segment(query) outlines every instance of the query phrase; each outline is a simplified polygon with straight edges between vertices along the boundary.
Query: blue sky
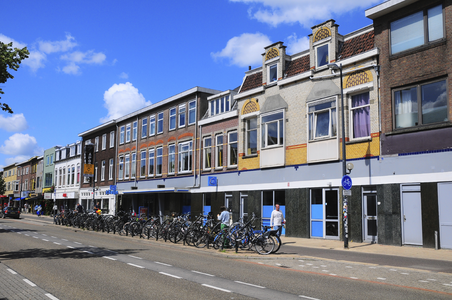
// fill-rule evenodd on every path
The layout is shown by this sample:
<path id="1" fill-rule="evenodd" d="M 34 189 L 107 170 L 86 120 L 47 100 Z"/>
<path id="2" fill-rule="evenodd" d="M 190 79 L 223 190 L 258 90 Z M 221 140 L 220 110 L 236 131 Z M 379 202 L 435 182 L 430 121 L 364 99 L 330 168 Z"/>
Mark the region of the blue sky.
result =
<path id="1" fill-rule="evenodd" d="M 322 1 L 302 0 L 204 0 L 182 1 L 102 1 L 21 0 L 17 1 L 2 1 L 2 27 L 0 31 L 0 42 L 13 42 L 15 47 L 27 47 L 31 54 L 22 64 L 17 72 L 11 71 L 14 78 L 1 85 L 4 92 L 0 101 L 9 104 L 15 114 L 0 113 L 0 168 L 15 162 L 21 162 L 56 145 L 65 145 L 79 140 L 78 134 L 111 119 L 160 101 L 196 86 L 220 90 L 234 89 L 240 85 L 248 66 L 259 67 L 264 47 L 280 40 L 286 45 L 288 54 L 293 54 L 307 49 L 312 26 L 330 19 L 336 20 L 341 34 L 349 33 L 372 23 L 365 15 L 364 10 L 384 1 L 381 0 L 326 0 Z"/>

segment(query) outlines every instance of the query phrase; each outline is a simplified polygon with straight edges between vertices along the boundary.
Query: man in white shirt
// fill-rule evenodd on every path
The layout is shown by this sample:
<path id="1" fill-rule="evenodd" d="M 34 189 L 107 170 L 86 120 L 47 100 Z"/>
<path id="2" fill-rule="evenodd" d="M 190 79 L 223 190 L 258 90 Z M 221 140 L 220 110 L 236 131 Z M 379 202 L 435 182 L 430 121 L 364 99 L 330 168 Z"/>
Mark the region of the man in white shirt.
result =
<path id="1" fill-rule="evenodd" d="M 278 230 L 277 232 L 278 236 L 280 236 L 282 232 L 282 226 L 285 222 L 285 220 L 283 214 L 280 210 L 280 205 L 278 204 L 275 205 L 275 210 L 273 210 L 271 216 L 270 225 L 273 229 Z"/>

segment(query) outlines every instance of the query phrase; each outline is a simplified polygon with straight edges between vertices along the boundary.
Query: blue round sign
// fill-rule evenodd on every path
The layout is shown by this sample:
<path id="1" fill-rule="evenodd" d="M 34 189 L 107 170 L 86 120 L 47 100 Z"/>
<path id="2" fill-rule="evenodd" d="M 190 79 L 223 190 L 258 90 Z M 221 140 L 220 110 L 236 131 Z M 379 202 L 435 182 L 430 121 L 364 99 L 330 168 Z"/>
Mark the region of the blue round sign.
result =
<path id="1" fill-rule="evenodd" d="M 342 187 L 346 190 L 350 190 L 352 186 L 352 180 L 350 176 L 349 175 L 345 175 L 342 177 L 341 184 L 342 182 Z"/>

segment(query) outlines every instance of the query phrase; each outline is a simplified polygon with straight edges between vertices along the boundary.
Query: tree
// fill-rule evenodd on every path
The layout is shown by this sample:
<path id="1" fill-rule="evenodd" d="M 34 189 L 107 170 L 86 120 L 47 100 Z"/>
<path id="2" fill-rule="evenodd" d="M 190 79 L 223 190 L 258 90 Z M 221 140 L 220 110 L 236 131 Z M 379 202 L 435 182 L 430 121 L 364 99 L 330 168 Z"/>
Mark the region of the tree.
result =
<path id="1" fill-rule="evenodd" d="M 13 48 L 12 43 L 6 44 L 0 41 L 0 83 L 5 83 L 9 79 L 15 78 L 8 72 L 8 68 L 16 71 L 19 67 L 22 60 L 29 57 L 29 52 L 26 46 L 21 49 L 17 48 Z M 13 112 L 9 105 L 5 103 L 0 103 L 0 107 L 2 110 L 12 114 Z M 0 87 L 0 94 L 4 94 L 4 93 Z"/>
<path id="2" fill-rule="evenodd" d="M 4 195 L 6 191 L 6 182 L 4 180 L 3 176 L 0 176 L 0 195 Z M 2 201 L 1 199 L 0 202 Z"/>

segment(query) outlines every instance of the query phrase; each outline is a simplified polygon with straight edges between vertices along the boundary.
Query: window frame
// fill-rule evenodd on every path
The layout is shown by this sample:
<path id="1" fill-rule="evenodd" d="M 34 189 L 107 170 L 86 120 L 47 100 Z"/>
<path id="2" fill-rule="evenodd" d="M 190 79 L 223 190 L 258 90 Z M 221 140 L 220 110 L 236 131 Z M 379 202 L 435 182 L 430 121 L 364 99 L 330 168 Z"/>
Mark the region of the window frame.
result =
<path id="1" fill-rule="evenodd" d="M 182 128 L 185 127 L 186 123 L 186 103 L 179 105 L 178 110 L 178 128 Z"/>
<path id="2" fill-rule="evenodd" d="M 308 124 L 307 128 L 308 134 L 308 142 L 312 142 L 324 140 L 338 138 L 338 109 L 337 104 L 338 106 L 338 100 L 337 96 L 332 96 L 334 97 L 330 97 L 323 99 L 314 101 L 307 103 L 307 120 Z M 311 120 L 310 115 L 317 117 L 320 112 L 321 113 L 326 112 L 324 111 L 329 111 L 329 122 L 328 129 L 329 135 L 320 137 L 315 137 L 315 133 L 318 126 L 314 126 L 312 130 L 313 134 L 313 138 L 311 138 Z M 310 112 L 309 109 L 310 107 L 320 105 L 325 103 L 329 103 L 334 101 L 334 107 L 332 106 L 324 108 Z M 335 117 L 334 122 L 335 120 L 336 130 L 335 135 L 333 135 L 332 130 L 332 118 L 333 114 L 330 112 L 334 109 L 335 111 L 334 115 Z M 317 125 L 316 121 L 317 118 L 312 118 L 313 125 Z"/>
<path id="3" fill-rule="evenodd" d="M 164 119 L 164 112 L 159 112 L 157 116 L 156 124 L 157 129 L 156 127 L 157 134 L 159 134 L 163 133 Z"/>
<path id="4" fill-rule="evenodd" d="M 168 130 L 171 131 L 175 130 L 177 126 L 177 108 L 175 107 L 173 107 L 169 109 L 168 113 L 169 115 Z"/>
<path id="5" fill-rule="evenodd" d="M 129 179 L 130 175 L 130 153 L 124 155 L 124 179 Z"/>
<path id="6" fill-rule="evenodd" d="M 228 150 L 227 157 L 228 167 L 231 168 L 237 167 L 238 163 L 238 134 L 237 130 L 232 130 L 227 133 L 228 135 Z M 235 155 L 235 163 L 231 163 L 232 155 L 232 147 L 236 148 L 235 149 L 236 154 Z M 232 135 L 234 134 L 236 135 L 235 139 L 236 140 L 231 142 L 231 135 Z"/>
<path id="7" fill-rule="evenodd" d="M 279 147 L 283 147 L 285 144 L 285 110 L 280 110 L 274 111 L 260 115 L 261 138 L 261 149 L 267 149 Z M 274 123 L 278 124 L 277 125 L 277 144 L 268 145 L 268 133 L 269 125 Z M 264 122 L 262 119 L 273 115 L 278 115 L 282 114 L 281 118 Z M 282 133 L 282 137 L 280 136 L 282 129 Z M 283 140 L 281 144 L 281 139 Z"/>
<path id="8" fill-rule="evenodd" d="M 267 78 L 268 83 L 278 82 L 278 63 L 276 62 L 267 65 Z M 276 78 L 272 80 L 271 77 L 273 67 L 274 69 L 275 67 L 276 77 Z"/>
<path id="9" fill-rule="evenodd" d="M 101 181 L 105 181 L 105 166 L 106 168 L 105 160 L 102 160 L 101 163 Z"/>
<path id="10" fill-rule="evenodd" d="M 96 136 L 95 139 L 95 152 L 98 152 L 99 150 L 99 136 Z"/>
<path id="11" fill-rule="evenodd" d="M 118 173 L 118 180 L 123 180 L 124 178 L 124 157 L 122 154 L 120 157 L 119 155 L 119 159 L 118 166 L 119 164 Z"/>
<path id="12" fill-rule="evenodd" d="M 188 125 L 191 125 L 196 123 L 197 115 L 196 117 L 197 109 L 196 104 L 196 100 L 193 100 L 188 102 Z M 192 112 L 194 115 L 193 114 L 193 119 L 192 121 L 190 120 Z M 193 107 L 190 106 L 193 104 Z"/>
<path id="13" fill-rule="evenodd" d="M 370 91 L 368 90 L 366 91 L 360 91 L 356 93 L 350 94 L 348 96 L 349 118 L 349 137 L 350 141 L 366 140 L 370 139 L 372 131 L 371 126 L 371 114 L 370 95 Z M 369 110 L 369 120 L 368 118 L 369 126 L 369 135 L 364 137 L 359 137 L 355 138 L 354 135 L 354 116 L 353 114 L 355 110 L 366 108 L 367 106 Z M 368 94 L 368 96 L 369 100 L 367 104 L 358 106 L 356 107 L 352 107 L 353 101 L 353 97 L 356 96 L 362 95 L 363 94 Z"/>
<path id="14" fill-rule="evenodd" d="M 142 150 L 140 153 L 140 178 L 145 178 L 146 174 L 146 170 L 147 156 L 147 150 Z M 143 156 L 144 153 L 144 158 Z"/>
<path id="15" fill-rule="evenodd" d="M 106 148 L 106 143 L 107 135 L 106 133 L 102 135 L 102 148 L 100 149 L 105 150 Z"/>
<path id="16" fill-rule="evenodd" d="M 162 176 L 163 174 L 163 147 L 158 147 L 154 150 L 156 151 L 156 155 L 155 166 L 156 166 L 155 171 L 155 176 Z M 160 167 L 160 171 L 159 169 Z"/>
<path id="17" fill-rule="evenodd" d="M 135 121 L 131 124 L 133 124 L 132 135 L 132 141 L 136 141 L 137 139 L 138 125 L 138 121 Z"/>
<path id="18" fill-rule="evenodd" d="M 259 118 L 256 116 L 257 117 L 249 118 L 245 119 L 245 146 L 245 156 L 250 156 L 257 155 L 257 154 L 259 147 L 258 137 L 259 127 L 260 126 L 258 123 Z M 251 149 L 250 144 L 250 140 L 249 136 L 253 130 L 254 134 L 255 132 L 256 140 L 256 150 L 254 154 L 251 150 L 249 154 L 247 150 Z M 254 119 L 256 123 L 256 127 L 252 129 L 250 129 L 250 121 Z"/>
<path id="19" fill-rule="evenodd" d="M 181 174 L 188 173 L 192 172 L 193 166 L 193 140 L 188 140 L 190 141 L 179 142 L 178 145 L 178 172 Z M 188 160 L 187 168 L 185 168 L 185 162 L 187 158 Z M 185 147 L 188 146 L 187 150 L 183 149 L 183 147 Z"/>
<path id="20" fill-rule="evenodd" d="M 445 12 L 443 4 L 437 4 L 429 6 L 428 7 L 409 14 L 390 22 L 389 27 L 389 49 L 390 55 L 397 55 L 405 52 L 419 47 L 423 47 L 428 45 L 445 39 L 446 31 L 445 16 Z M 422 44 L 417 45 L 394 52 L 393 49 L 393 24 L 402 20 L 412 17 L 422 12 L 422 24 L 423 28 L 422 32 L 424 40 Z M 429 10 L 433 9 L 441 6 L 442 26 L 442 37 L 435 39 L 430 41 L 429 34 L 429 22 L 428 14 Z"/>
<path id="21" fill-rule="evenodd" d="M 223 169 L 224 149 L 224 134 L 222 133 L 220 133 L 215 135 L 215 169 Z M 219 144 L 218 138 L 220 138 L 221 136 L 221 144 Z M 220 156 L 222 158 L 219 160 Z"/>
<path id="22" fill-rule="evenodd" d="M 167 149 L 168 147 L 168 169 L 167 174 L 170 175 L 174 175 L 176 171 L 176 144 L 174 143 L 170 143 L 172 144 L 168 144 Z M 171 164 L 172 162 L 172 166 Z"/>
<path id="23" fill-rule="evenodd" d="M 155 114 L 149 117 L 149 136 L 154 136 L 156 133 L 156 119 Z"/>
<path id="24" fill-rule="evenodd" d="M 136 159 L 137 157 L 136 152 L 132 152 L 131 155 L 131 171 L 130 173 L 131 179 L 135 179 L 136 177 Z"/>
<path id="25" fill-rule="evenodd" d="M 110 134 L 110 148 L 113 148 L 114 147 L 115 131 L 111 131 Z"/>
<path id="26" fill-rule="evenodd" d="M 330 45 L 329 40 L 332 38 L 330 38 L 325 42 L 323 42 L 318 44 L 314 46 L 315 58 L 315 63 L 316 69 L 323 68 L 327 68 L 330 61 L 330 53 L 331 53 L 330 49 Z M 327 48 L 327 60 L 325 64 L 319 65 L 319 56 L 318 51 L 321 47 L 322 48 L 326 46 Z"/>
<path id="27" fill-rule="evenodd" d="M 203 170 L 208 171 L 212 169 L 212 136 L 208 135 L 210 136 L 207 136 L 203 137 Z M 209 140 L 209 144 L 211 145 L 206 146 L 206 140 Z M 208 160 L 206 154 L 209 154 L 209 158 Z M 207 167 L 207 163 L 208 161 L 208 165 Z"/>
<path id="28" fill-rule="evenodd" d="M 114 160 L 115 159 L 111 158 L 109 160 L 109 180 L 113 180 L 113 176 L 114 164 Z"/>
<path id="29" fill-rule="evenodd" d="M 120 138 L 120 142 L 119 144 L 121 145 L 125 143 L 125 125 L 124 125 L 120 127 L 120 134 L 119 132 Z"/>
<path id="30" fill-rule="evenodd" d="M 155 158 L 155 154 L 156 152 L 154 148 L 152 148 L 148 150 L 149 155 L 148 158 L 147 163 L 148 161 L 148 176 L 150 177 L 154 177 L 155 169 L 155 163 L 156 159 Z M 152 160 L 152 164 L 151 163 Z M 152 170 L 152 174 L 151 172 Z M 151 167 L 152 166 L 152 169 Z"/>
<path id="31" fill-rule="evenodd" d="M 399 88 L 394 89 L 391 91 L 392 101 L 392 107 L 393 107 L 392 111 L 393 129 L 396 130 L 401 130 L 409 128 L 417 128 L 425 126 L 444 123 L 449 121 L 442 121 L 427 123 L 423 124 L 422 97 L 422 87 L 431 84 L 438 83 L 443 81 L 446 87 L 445 92 L 447 96 L 449 92 L 448 85 L 448 81 L 447 77 L 436 78 L 436 79 L 420 83 L 413 84 L 409 85 Z M 396 116 L 395 93 L 400 92 L 404 90 L 408 90 L 416 87 L 417 106 L 418 112 L 417 124 L 413 126 L 401 127 L 397 127 Z M 450 108 L 449 101 L 447 100 L 446 104 L 447 106 L 446 111 L 446 116 L 448 116 L 448 112 Z"/>
<path id="32" fill-rule="evenodd" d="M 130 123 L 126 125 L 125 140 L 126 144 L 127 143 L 131 141 L 131 123 Z"/>
<path id="33" fill-rule="evenodd" d="M 148 124 L 147 119 L 148 121 L 147 117 L 144 117 L 141 122 L 142 123 L 141 128 L 141 139 L 143 139 L 147 137 L 148 135 Z"/>

